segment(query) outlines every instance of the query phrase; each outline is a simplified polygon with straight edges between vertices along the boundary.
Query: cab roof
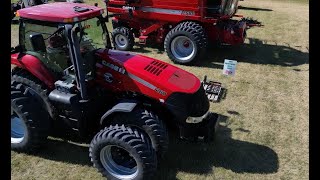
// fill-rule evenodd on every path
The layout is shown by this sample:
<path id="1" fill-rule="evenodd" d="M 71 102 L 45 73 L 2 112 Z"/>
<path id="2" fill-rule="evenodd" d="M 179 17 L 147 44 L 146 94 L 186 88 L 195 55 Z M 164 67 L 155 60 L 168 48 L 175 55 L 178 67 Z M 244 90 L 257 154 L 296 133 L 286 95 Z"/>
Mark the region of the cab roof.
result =
<path id="1" fill-rule="evenodd" d="M 100 15 L 103 14 L 103 9 L 99 7 L 89 5 L 81 3 L 58 2 L 54 3 L 52 3 L 39 5 L 21 9 L 17 11 L 17 16 L 19 16 L 23 18 L 34 20 L 54 22 L 61 23 L 72 23 L 81 21 L 95 17 Z"/>

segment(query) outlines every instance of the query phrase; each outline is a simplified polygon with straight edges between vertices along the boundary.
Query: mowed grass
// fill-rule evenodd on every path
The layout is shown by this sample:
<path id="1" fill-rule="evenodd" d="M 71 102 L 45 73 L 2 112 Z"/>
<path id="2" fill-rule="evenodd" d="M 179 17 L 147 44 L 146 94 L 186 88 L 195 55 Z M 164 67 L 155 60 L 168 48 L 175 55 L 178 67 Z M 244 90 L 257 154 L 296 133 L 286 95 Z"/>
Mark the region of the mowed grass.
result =
<path id="1" fill-rule="evenodd" d="M 211 103 L 210 110 L 221 115 L 223 119 L 216 134 L 215 140 L 209 144 L 184 142 L 171 137 L 169 153 L 160 164 L 155 179 L 181 179 L 185 180 L 194 179 L 206 180 L 217 179 L 241 179 L 245 180 L 258 179 L 298 179 L 308 179 L 309 175 L 309 76 L 309 55 L 308 51 L 309 43 L 309 7 L 306 1 L 301 0 L 297 3 L 289 0 L 283 1 L 268 0 L 264 1 L 249 1 L 239 2 L 243 8 L 237 13 L 256 18 L 263 23 L 265 27 L 249 29 L 246 44 L 235 47 L 212 47 L 198 67 L 176 65 L 193 73 L 202 79 L 206 75 L 211 79 L 219 81 L 228 89 L 226 99 L 218 103 Z M 69 142 L 58 139 L 50 138 L 48 143 L 39 153 L 31 155 L 13 152 L 11 156 L 12 179 L 103 179 L 90 162 L 88 155 L 88 145 Z M 137 45 L 133 51 L 171 63 L 166 54 L 161 50 L 149 47 L 141 48 Z M 238 61 L 235 77 L 227 77 L 222 74 L 223 62 L 226 58 Z M 17 44 L 17 26 L 12 24 L 12 44 Z M 93 5 L 93 0 L 87 2 Z"/>

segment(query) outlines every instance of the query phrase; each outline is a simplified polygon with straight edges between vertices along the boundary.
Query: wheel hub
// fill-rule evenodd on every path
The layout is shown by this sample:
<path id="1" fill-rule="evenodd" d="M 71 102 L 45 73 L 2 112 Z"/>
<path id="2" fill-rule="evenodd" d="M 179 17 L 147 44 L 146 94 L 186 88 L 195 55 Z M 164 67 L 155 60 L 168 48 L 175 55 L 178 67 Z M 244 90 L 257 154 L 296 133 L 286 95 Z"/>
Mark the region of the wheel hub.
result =
<path id="1" fill-rule="evenodd" d="M 183 44 L 184 47 L 187 48 L 191 45 L 190 44 L 189 41 L 185 41 Z"/>
<path id="2" fill-rule="evenodd" d="M 136 161 L 129 152 L 122 148 L 118 146 L 114 145 L 106 145 L 100 152 L 100 159 L 103 166 L 109 173 L 116 177 L 120 179 L 132 179 L 137 176 L 138 172 L 139 172 Z"/>
<path id="3" fill-rule="evenodd" d="M 16 113 L 11 110 L 11 143 L 16 143 L 14 144 L 21 143 L 23 141 L 27 131 L 27 128 L 24 122 Z"/>
<path id="4" fill-rule="evenodd" d="M 193 42 L 191 39 L 185 36 L 178 36 L 174 38 L 171 43 L 171 51 L 172 53 L 175 57 L 176 58 L 181 61 L 190 61 L 191 57 L 192 59 L 195 53 L 196 53 L 195 46 Z"/>
<path id="5" fill-rule="evenodd" d="M 115 41 L 118 46 L 122 48 L 124 48 L 126 45 L 127 47 L 128 41 L 126 37 L 123 37 L 125 36 L 121 34 L 117 34 L 115 37 Z"/>

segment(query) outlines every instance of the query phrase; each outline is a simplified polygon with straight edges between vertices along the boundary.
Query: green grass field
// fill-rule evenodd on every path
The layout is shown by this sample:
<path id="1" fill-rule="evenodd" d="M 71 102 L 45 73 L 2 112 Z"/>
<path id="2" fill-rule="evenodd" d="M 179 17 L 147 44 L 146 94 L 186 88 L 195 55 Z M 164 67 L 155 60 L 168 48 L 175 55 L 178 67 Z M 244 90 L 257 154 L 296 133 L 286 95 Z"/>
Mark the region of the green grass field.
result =
<path id="1" fill-rule="evenodd" d="M 183 180 L 196 179 L 200 180 L 229 179 L 254 180 L 259 179 L 300 180 L 309 178 L 309 19 L 309 6 L 307 0 L 268 0 L 262 1 L 246 0 L 240 2 L 241 8 L 238 13 L 247 16 L 256 18 L 263 23 L 264 27 L 250 29 L 245 44 L 235 47 L 213 47 L 202 61 L 198 67 L 177 65 L 181 68 L 193 73 L 202 79 L 206 75 L 211 79 L 219 81 L 229 90 L 225 99 L 219 103 L 211 103 L 210 110 L 223 116 L 214 141 L 208 144 L 183 142 L 171 137 L 169 151 L 165 159 L 161 162 L 155 179 L 179 179 Z M 49 138 L 47 145 L 37 154 L 28 154 L 12 152 L 11 159 L 12 179 L 56 179 L 62 180 L 69 179 L 103 179 L 90 162 L 88 155 L 88 145 L 69 142 L 54 138 Z M 171 63 L 166 54 L 161 50 L 149 47 L 142 48 L 135 46 L 133 51 Z M 239 61 L 235 77 L 227 77 L 222 74 L 223 62 L 225 58 Z M 12 25 L 12 45 L 17 44 L 17 25 Z M 95 1 L 85 1 L 90 5 Z"/>

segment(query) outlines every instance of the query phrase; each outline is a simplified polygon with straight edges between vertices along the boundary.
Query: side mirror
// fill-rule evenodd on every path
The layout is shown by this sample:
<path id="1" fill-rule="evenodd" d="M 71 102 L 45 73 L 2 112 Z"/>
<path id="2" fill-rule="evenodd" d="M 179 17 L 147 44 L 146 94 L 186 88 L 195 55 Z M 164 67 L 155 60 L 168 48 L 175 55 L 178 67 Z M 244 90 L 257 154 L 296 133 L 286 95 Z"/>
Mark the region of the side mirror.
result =
<path id="1" fill-rule="evenodd" d="M 30 37 L 31 44 L 34 51 L 39 51 L 46 52 L 46 48 L 43 36 L 41 35 L 43 34 L 37 33 L 33 34 L 31 34 Z"/>

